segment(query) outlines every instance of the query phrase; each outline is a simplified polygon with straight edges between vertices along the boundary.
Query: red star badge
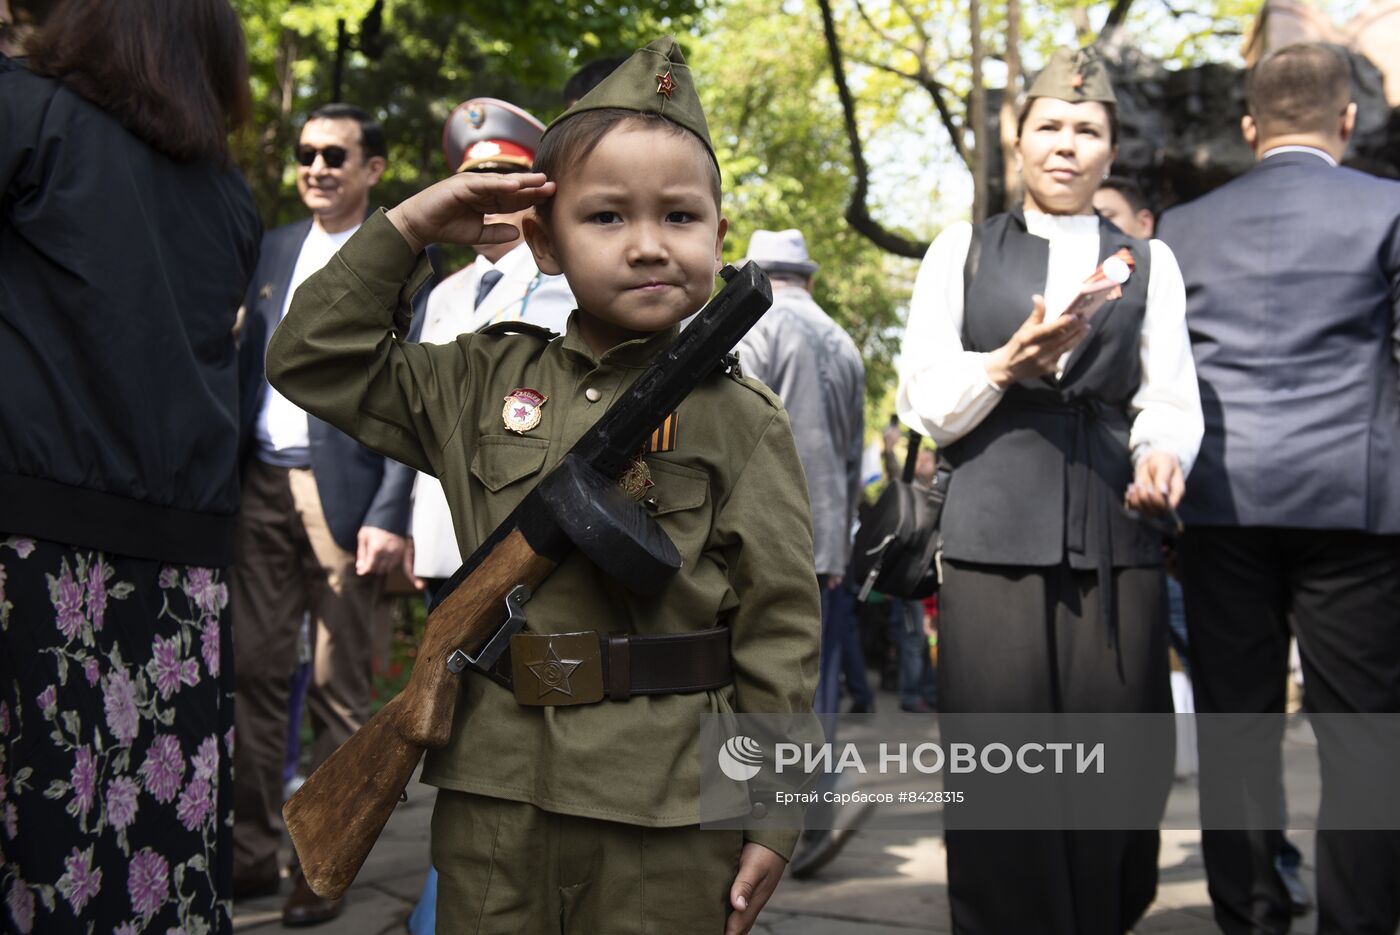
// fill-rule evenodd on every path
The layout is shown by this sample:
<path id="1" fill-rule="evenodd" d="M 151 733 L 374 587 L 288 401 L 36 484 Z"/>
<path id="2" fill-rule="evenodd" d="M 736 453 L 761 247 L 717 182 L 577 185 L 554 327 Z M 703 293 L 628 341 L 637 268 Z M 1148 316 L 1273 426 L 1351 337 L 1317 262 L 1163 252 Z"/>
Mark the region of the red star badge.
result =
<path id="1" fill-rule="evenodd" d="M 658 85 L 656 91 L 657 95 L 663 95 L 669 100 L 677 87 L 670 71 L 666 72 L 655 76 L 658 80 Z"/>
<path id="2" fill-rule="evenodd" d="M 538 391 L 527 387 L 521 387 L 514 390 L 504 398 L 504 406 L 502 412 L 503 423 L 506 430 L 518 433 L 528 432 L 539 425 L 542 417 L 540 409 L 549 399 Z"/>

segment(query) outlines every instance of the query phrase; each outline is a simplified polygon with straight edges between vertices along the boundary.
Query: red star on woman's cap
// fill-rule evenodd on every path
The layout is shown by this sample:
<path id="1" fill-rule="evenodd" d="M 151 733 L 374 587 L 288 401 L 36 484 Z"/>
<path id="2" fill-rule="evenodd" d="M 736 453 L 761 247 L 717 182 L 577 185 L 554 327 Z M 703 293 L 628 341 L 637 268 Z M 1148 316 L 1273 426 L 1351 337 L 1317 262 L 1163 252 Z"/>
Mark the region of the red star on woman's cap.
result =
<path id="1" fill-rule="evenodd" d="M 676 86 L 669 69 L 666 73 L 654 75 L 658 80 L 658 85 L 656 91 L 657 94 L 664 95 L 669 99 L 671 98 Z"/>

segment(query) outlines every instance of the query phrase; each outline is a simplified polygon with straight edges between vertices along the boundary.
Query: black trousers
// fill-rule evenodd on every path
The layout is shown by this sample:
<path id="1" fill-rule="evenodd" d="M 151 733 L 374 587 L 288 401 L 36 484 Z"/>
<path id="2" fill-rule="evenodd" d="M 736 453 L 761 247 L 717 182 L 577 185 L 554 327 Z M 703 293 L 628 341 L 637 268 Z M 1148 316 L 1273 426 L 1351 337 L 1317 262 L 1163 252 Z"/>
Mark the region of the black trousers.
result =
<path id="1" fill-rule="evenodd" d="M 1119 638 L 1112 645 L 1100 611 L 1101 590 L 1095 572 L 1073 571 L 1066 565 L 1048 568 L 982 565 L 945 560 L 940 600 L 940 710 L 945 713 L 1168 713 L 1172 711 L 1167 654 L 1165 579 L 1161 568 L 1119 568 L 1114 573 Z M 1153 900 L 1156 891 L 1159 836 L 1155 829 L 1111 831 L 990 831 L 949 829 L 945 834 L 953 931 L 961 935 L 1120 935 L 1132 928 Z M 1172 778 L 1168 759 L 1156 793 L 1164 807 Z"/>
<path id="2" fill-rule="evenodd" d="M 1182 538 L 1180 553 L 1196 709 L 1203 713 L 1267 713 L 1284 711 L 1290 630 L 1296 635 L 1303 664 L 1306 708 L 1315 713 L 1400 713 L 1400 537 L 1351 532 L 1248 527 L 1191 527 Z M 1319 831 L 1317 841 L 1319 934 L 1394 935 L 1400 920 L 1400 831 Z M 1203 851 L 1217 923 L 1227 935 L 1289 931 L 1288 898 L 1273 865 L 1283 831 L 1204 831 Z M 1229 769 L 1202 751 L 1202 813 L 1212 811 L 1213 770 Z M 1327 738 L 1319 737 L 1324 766 L 1322 811 L 1328 810 Z M 1265 802 L 1282 788 L 1260 795 Z"/>

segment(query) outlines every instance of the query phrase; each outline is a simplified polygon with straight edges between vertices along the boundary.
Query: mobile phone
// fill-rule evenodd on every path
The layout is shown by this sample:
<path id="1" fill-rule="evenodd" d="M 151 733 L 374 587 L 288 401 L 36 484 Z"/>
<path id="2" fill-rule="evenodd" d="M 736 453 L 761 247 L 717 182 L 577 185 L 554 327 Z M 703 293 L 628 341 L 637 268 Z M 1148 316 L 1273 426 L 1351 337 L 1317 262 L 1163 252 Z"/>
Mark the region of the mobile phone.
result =
<path id="1" fill-rule="evenodd" d="M 1085 282 L 1078 293 L 1064 311 L 1062 315 L 1076 315 L 1087 322 L 1108 302 L 1121 296 L 1121 286 L 1130 277 L 1133 267 L 1131 254 L 1124 249 L 1106 259 Z"/>
<path id="2" fill-rule="evenodd" d="M 1117 298 L 1122 292 L 1119 284 L 1110 280 L 1104 279 L 1098 281 L 1086 282 L 1064 311 L 1063 316 L 1075 315 L 1087 322 L 1111 299 Z"/>

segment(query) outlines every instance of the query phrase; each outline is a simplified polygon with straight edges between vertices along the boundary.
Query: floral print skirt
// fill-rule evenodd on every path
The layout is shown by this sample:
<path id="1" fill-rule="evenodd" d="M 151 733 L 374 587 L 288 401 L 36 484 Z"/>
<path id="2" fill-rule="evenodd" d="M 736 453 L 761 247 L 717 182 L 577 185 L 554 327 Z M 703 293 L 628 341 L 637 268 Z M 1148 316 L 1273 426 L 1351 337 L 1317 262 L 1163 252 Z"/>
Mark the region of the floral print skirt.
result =
<path id="1" fill-rule="evenodd" d="M 0 844 L 0 932 L 195 935 L 231 932 L 233 679 L 223 571 L 126 557 L 0 533 Z"/>

